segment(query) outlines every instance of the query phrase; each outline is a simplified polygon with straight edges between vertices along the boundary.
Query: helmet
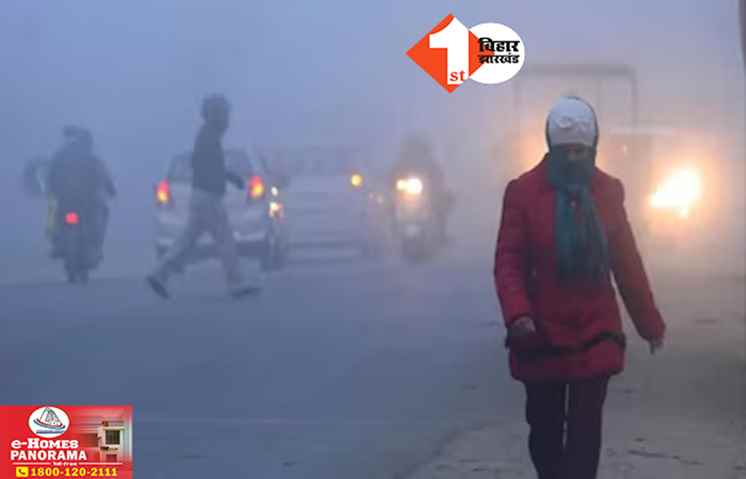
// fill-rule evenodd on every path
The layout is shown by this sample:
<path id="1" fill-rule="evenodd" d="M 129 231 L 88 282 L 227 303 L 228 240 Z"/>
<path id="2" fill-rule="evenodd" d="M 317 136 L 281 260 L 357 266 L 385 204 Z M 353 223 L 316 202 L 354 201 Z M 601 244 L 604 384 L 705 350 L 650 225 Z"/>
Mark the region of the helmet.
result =
<path id="1" fill-rule="evenodd" d="M 73 140 L 78 138 L 83 135 L 85 130 L 83 127 L 77 125 L 73 125 L 65 125 L 62 130 L 62 134 L 65 139 L 69 140 Z"/>
<path id="2" fill-rule="evenodd" d="M 86 151 L 92 150 L 93 146 L 93 140 L 91 131 L 84 127 L 76 125 L 65 125 L 62 130 L 63 137 L 68 145 L 72 145 L 80 147 Z"/>

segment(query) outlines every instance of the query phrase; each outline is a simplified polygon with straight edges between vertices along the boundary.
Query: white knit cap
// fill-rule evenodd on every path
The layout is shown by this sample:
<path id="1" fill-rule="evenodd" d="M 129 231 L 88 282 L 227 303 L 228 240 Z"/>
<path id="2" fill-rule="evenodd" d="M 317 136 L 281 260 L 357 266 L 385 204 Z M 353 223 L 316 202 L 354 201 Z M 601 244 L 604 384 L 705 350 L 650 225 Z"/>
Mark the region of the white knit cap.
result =
<path id="1" fill-rule="evenodd" d="M 580 144 L 595 148 L 598 131 L 597 130 L 595 115 L 591 107 L 581 99 L 573 97 L 561 97 L 550 110 L 547 120 L 547 138 L 550 146 L 554 146 L 566 144 Z"/>

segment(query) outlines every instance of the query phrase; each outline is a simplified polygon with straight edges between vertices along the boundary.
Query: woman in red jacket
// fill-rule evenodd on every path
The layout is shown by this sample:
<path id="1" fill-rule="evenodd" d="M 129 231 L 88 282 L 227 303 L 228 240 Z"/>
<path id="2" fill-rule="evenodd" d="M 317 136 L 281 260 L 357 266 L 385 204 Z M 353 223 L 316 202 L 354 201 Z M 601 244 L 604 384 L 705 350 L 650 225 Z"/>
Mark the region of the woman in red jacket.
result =
<path id="1" fill-rule="evenodd" d="M 601 443 L 602 411 L 609 377 L 623 371 L 625 338 L 611 278 L 612 274 L 637 332 L 650 344 L 651 353 L 662 346 L 665 326 L 655 304 L 624 208 L 624 190 L 621 182 L 594 166 L 599 135 L 595 114 L 587 103 L 576 97 L 562 97 L 550 112 L 545 126 L 549 151 L 539 165 L 509 183 L 506 189 L 496 252 L 494 273 L 497 291 L 508 333 L 511 376 L 525 384 L 527 395 L 526 416 L 530 427 L 529 448 L 539 479 L 592 479 L 596 477 Z"/>

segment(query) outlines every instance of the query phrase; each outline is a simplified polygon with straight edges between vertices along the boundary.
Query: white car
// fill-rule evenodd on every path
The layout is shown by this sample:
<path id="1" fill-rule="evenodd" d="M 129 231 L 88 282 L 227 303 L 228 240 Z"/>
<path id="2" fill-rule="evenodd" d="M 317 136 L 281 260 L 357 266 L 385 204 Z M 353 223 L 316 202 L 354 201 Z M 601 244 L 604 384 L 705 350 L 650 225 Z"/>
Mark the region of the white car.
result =
<path id="1" fill-rule="evenodd" d="M 240 256 L 257 258 L 265 270 L 276 269 L 284 264 L 287 245 L 284 221 L 284 209 L 278 188 L 274 186 L 264 165 L 241 149 L 226 149 L 226 169 L 246 179 L 246 187 L 241 191 L 229 182 L 224 200 Z M 191 152 L 175 156 L 170 163 L 165 176 L 155 187 L 155 247 L 157 256 L 162 257 L 178 238 L 186 226 L 191 192 L 192 169 L 191 164 Z M 210 234 L 205 233 L 199 238 L 190 262 L 218 256 Z"/>
<path id="2" fill-rule="evenodd" d="M 382 236 L 383 228 L 379 213 L 382 209 L 379 196 L 369 187 L 372 182 L 366 169 L 356 161 L 355 156 L 342 150 L 319 148 L 301 152 L 288 162 L 287 168 L 291 179 L 283 193 L 284 203 L 287 211 L 290 242 L 292 247 L 337 247 L 350 246 L 367 255 L 380 252 L 383 244 Z"/>

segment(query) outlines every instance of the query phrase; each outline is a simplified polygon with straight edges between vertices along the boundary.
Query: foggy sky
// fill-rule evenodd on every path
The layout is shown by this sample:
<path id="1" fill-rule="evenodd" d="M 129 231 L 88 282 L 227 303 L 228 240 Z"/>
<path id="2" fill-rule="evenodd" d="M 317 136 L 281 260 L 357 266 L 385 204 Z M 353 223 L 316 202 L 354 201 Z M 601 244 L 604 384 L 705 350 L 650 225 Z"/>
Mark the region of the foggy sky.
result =
<path id="1" fill-rule="evenodd" d="M 23 162 L 31 156 L 50 153 L 58 144 L 62 124 L 81 123 L 93 129 L 98 153 L 109 162 L 120 183 L 147 187 L 157 178 L 171 155 L 189 148 L 198 124 L 198 103 L 206 92 L 223 91 L 234 105 L 234 123 L 225 142 L 232 145 L 300 143 L 361 143 L 391 148 L 410 129 L 427 131 L 446 149 L 471 137 L 489 138 L 510 121 L 510 83 L 492 86 L 468 83 L 449 96 L 405 55 L 406 50 L 448 13 L 453 13 L 467 26 L 492 21 L 507 24 L 523 36 L 528 62 L 585 62 L 628 63 L 639 67 L 645 120 L 701 124 L 722 124 L 743 136 L 743 78 L 735 0 L 700 1 L 682 0 L 589 3 L 579 0 L 552 2 L 442 1 L 328 1 L 306 2 L 162 0 L 156 1 L 43 0 L 28 2 L 4 2 L 0 28 L 0 55 L 3 73 L 0 82 L 0 143 L 2 150 L 0 197 L 5 203 L 19 196 L 18 175 Z"/>
<path id="2" fill-rule="evenodd" d="M 379 1 L 268 2 L 179 0 L 114 2 L 84 0 L 48 1 L 10 3 L 5 6 L 0 35 L 3 63 L 2 103 L 5 116 L 0 135 L 5 148 L 24 156 L 54 147 L 61 123 L 84 122 L 95 130 L 99 144 L 109 150 L 125 148 L 140 152 L 153 148 L 157 153 L 187 146 L 196 124 L 196 104 L 206 91 L 225 91 L 235 103 L 235 136 L 265 143 L 288 140 L 333 141 L 339 126 L 356 141 L 383 134 L 399 134 L 411 122 L 426 123 L 431 111 L 456 110 L 463 114 L 481 100 L 509 88 L 470 84 L 447 96 L 404 55 L 405 50 L 450 11 L 468 25 L 489 21 L 505 22 L 524 36 L 528 61 L 578 62 L 583 61 L 625 62 L 650 68 L 647 83 L 674 77 L 680 81 L 646 92 L 664 97 L 697 92 L 707 99 L 707 89 L 721 89 L 728 76 L 740 73 L 735 1 L 698 2 L 694 0 L 593 5 L 579 1 L 531 3 L 515 2 L 411 2 Z"/>

